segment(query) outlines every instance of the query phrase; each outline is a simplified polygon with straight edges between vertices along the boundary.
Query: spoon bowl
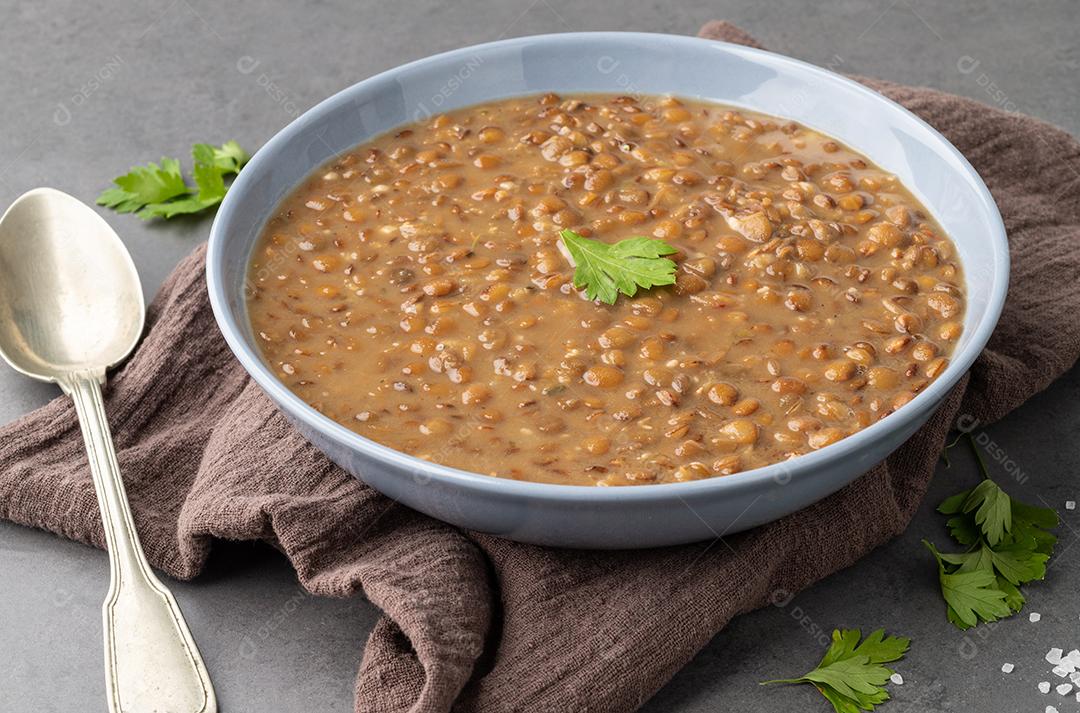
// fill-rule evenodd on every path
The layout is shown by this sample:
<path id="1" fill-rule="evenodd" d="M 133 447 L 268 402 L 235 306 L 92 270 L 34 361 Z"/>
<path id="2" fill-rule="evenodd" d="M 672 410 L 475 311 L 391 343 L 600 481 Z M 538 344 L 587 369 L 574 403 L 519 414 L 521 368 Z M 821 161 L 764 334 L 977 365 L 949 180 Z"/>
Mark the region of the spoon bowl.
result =
<path id="1" fill-rule="evenodd" d="M 143 329 L 145 311 L 141 285 L 134 264 L 118 236 L 93 209 L 65 193 L 49 188 L 36 188 L 17 199 L 0 220 L 0 353 L 18 371 L 40 380 L 55 381 L 70 373 L 112 366 L 125 358 L 135 346 Z"/>

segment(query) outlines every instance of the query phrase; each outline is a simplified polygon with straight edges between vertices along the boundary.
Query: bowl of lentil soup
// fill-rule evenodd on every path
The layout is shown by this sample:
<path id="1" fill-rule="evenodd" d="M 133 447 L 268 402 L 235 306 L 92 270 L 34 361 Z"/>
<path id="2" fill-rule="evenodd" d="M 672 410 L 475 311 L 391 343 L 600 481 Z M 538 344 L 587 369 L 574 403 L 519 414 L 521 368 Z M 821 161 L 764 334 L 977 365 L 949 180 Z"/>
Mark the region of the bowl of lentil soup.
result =
<path id="1" fill-rule="evenodd" d="M 982 349 L 1000 313 L 1008 278 L 1008 252 L 1000 216 L 977 173 L 939 133 L 884 97 L 827 71 L 771 53 L 694 38 L 624 33 L 575 33 L 495 42 L 424 59 L 361 82 L 315 107 L 270 139 L 232 185 L 212 228 L 207 271 L 212 304 L 221 329 L 240 362 L 303 434 L 344 469 L 404 504 L 454 524 L 542 545 L 609 548 L 657 546 L 706 539 L 775 519 L 833 493 L 887 455 L 921 426 Z M 603 299 L 588 299 L 583 267 L 634 271 L 610 247 L 641 235 L 664 248 L 632 266 L 661 269 L 663 276 Z M 571 255 L 567 241 L 594 251 Z"/>

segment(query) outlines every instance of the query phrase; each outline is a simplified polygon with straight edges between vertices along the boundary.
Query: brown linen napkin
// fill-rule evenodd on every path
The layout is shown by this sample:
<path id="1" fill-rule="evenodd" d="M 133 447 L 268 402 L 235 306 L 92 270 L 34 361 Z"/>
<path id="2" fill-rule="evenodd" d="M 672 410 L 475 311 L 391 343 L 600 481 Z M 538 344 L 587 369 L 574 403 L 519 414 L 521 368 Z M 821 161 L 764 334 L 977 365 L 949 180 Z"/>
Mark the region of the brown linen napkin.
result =
<path id="1" fill-rule="evenodd" d="M 637 552 L 593 552 L 545 549 L 455 529 L 395 504 L 338 469 L 297 434 L 234 360 L 214 325 L 203 278 L 204 248 L 199 248 L 176 269 L 150 307 L 147 337 L 133 358 L 109 381 L 107 408 L 135 519 L 151 562 L 177 578 L 194 578 L 204 565 L 213 539 L 266 540 L 283 551 L 310 592 L 339 598 L 362 592 L 385 612 L 366 645 L 355 686 L 358 711 L 631 711 L 644 702 L 736 615 L 792 593 L 852 563 L 905 528 L 926 490 L 947 431 L 960 412 L 987 421 L 997 419 L 1043 388 L 1077 361 L 1080 349 L 1080 144 L 1047 123 L 934 91 L 860 79 L 911 109 L 943 132 L 976 166 L 996 198 L 1009 232 L 1013 271 L 1008 303 L 988 348 L 927 425 L 887 460 L 842 491 L 781 521 L 711 543 Z M 0 517 L 103 547 L 100 519 L 73 410 L 67 398 L 58 400 L 0 429 Z M 709 23 L 702 36 L 756 45 L 744 32 L 724 23 Z"/>

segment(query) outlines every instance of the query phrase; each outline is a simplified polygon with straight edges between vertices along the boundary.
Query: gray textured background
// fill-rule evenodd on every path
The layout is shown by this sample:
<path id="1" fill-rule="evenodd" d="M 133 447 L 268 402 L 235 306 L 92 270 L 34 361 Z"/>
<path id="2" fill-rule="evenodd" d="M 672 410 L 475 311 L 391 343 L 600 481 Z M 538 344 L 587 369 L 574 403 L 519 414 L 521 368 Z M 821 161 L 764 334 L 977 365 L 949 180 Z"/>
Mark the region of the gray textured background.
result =
<path id="1" fill-rule="evenodd" d="M 36 185 L 50 184 L 90 202 L 125 167 L 168 155 L 186 156 L 191 142 L 236 139 L 252 150 L 313 102 L 376 72 L 434 52 L 502 37 L 572 30 L 643 30 L 690 34 L 711 17 L 734 20 L 774 50 L 845 71 L 935 87 L 1038 116 L 1080 135 L 1080 6 L 1068 0 L 1003 3 L 844 0 L 804 4 L 796 0 L 709 2 L 703 0 L 582 3 L 569 0 L 338 2 L 168 0 L 141 2 L 43 0 L 6 7 L 0 30 L 0 114 L 0 205 Z M 890 629 L 915 639 L 888 711 L 1041 711 L 1052 702 L 1063 712 L 1080 710 L 1075 699 L 1037 693 L 1036 682 L 1052 679 L 1042 656 L 1050 646 L 1080 647 L 1080 548 L 1075 548 L 1080 515 L 1066 512 L 1058 552 L 1046 581 L 1029 587 L 1029 610 L 1043 613 L 1038 625 L 1023 615 L 964 635 L 946 624 L 931 562 L 918 541 L 925 536 L 943 541 L 943 527 L 929 506 L 978 477 L 970 454 L 959 449 L 951 470 L 940 470 L 925 506 L 904 536 L 788 603 L 740 617 L 645 707 L 647 711 L 829 710 L 809 688 L 763 689 L 755 684 L 763 679 L 800 673 L 814 666 L 823 648 L 821 633 L 837 626 Z M 335 601 L 307 597 L 280 556 L 266 547 L 225 543 L 214 552 L 209 572 L 192 583 L 171 583 L 208 662 L 224 712 L 351 710 L 354 672 L 377 611 L 362 599 Z M 105 554 L 41 532 L 0 524 L 0 711 L 104 711 L 99 608 L 108 582 Z M 1021 497 L 1058 506 L 1078 495 L 1080 368 L 985 434 L 1008 459 L 994 464 L 995 474 Z M 134 217 L 107 215 L 132 252 L 149 295 L 179 259 L 207 236 L 208 220 L 145 225 Z M 57 395 L 55 389 L 0 371 L 0 421 L 7 421 Z M 1008 677 L 999 672 L 1004 660 L 1018 665 Z"/>

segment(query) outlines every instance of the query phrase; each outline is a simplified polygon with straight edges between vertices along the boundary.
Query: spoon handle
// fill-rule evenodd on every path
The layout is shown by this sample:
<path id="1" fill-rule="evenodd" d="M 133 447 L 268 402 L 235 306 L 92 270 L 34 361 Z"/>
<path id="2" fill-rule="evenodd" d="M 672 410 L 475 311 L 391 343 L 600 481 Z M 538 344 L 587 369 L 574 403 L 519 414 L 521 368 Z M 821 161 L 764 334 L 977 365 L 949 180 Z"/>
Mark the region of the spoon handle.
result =
<path id="1" fill-rule="evenodd" d="M 152 711 L 168 711 L 172 713 L 216 713 L 216 698 L 205 666 L 173 595 L 151 571 L 143 553 L 129 507 L 104 409 L 101 391 L 104 370 L 99 373 L 76 373 L 61 381 L 61 387 L 73 398 L 88 455 L 103 522 L 111 565 L 110 587 L 103 608 L 106 684 L 110 713 L 148 713 Z"/>

